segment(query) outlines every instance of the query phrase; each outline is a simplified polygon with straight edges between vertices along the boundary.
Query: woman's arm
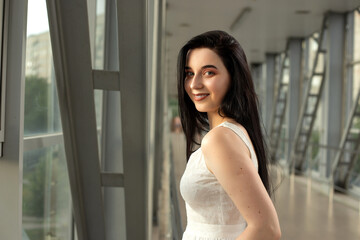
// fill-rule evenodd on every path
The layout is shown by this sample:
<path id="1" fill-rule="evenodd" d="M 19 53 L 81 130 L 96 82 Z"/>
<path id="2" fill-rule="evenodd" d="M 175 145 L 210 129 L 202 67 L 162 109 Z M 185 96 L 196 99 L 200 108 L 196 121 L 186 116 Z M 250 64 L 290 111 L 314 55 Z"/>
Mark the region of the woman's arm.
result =
<path id="1" fill-rule="evenodd" d="M 206 164 L 208 168 L 216 177 L 245 219 L 248 225 L 244 232 L 236 240 L 265 240 L 280 239 L 281 233 L 277 214 L 273 204 L 250 157 L 250 153 L 244 142 L 230 129 L 221 127 L 222 128 L 216 128 L 209 132 L 204 138 L 201 146 L 205 159 Z"/>

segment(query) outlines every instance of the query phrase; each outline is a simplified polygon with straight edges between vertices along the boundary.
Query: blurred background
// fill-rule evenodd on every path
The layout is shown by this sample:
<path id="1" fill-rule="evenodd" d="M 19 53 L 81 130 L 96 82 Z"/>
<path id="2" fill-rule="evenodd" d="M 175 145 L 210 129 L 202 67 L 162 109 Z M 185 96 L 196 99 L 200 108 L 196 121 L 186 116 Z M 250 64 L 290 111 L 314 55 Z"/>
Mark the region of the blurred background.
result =
<path id="1" fill-rule="evenodd" d="M 63 1 L 39 0 L 0 0 L 0 76 L 1 80 L 0 123 L 0 240 L 57 240 L 180 239 L 186 226 L 185 205 L 179 193 L 179 181 L 186 166 L 185 141 L 178 115 L 176 73 L 178 50 L 192 37 L 209 30 L 224 30 L 234 36 L 241 44 L 247 56 L 258 96 L 263 128 L 271 158 L 271 174 L 274 187 L 274 202 L 279 216 L 283 239 L 360 239 L 360 2 L 356 0 L 303 0 L 223 0 L 196 1 L 152 0 L 85 0 Z"/>

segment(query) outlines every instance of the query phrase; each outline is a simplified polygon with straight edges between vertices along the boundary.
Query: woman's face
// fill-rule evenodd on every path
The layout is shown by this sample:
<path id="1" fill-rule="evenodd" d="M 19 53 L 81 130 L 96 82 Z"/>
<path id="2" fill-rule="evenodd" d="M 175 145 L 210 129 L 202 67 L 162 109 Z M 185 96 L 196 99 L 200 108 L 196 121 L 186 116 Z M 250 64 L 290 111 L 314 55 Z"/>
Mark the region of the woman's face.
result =
<path id="1" fill-rule="evenodd" d="M 220 57 L 213 51 L 207 48 L 199 48 L 188 51 L 187 60 L 185 68 L 185 84 L 184 82 L 185 89 L 190 98 L 194 102 L 196 109 L 200 112 L 217 112 L 230 86 L 230 76 Z"/>

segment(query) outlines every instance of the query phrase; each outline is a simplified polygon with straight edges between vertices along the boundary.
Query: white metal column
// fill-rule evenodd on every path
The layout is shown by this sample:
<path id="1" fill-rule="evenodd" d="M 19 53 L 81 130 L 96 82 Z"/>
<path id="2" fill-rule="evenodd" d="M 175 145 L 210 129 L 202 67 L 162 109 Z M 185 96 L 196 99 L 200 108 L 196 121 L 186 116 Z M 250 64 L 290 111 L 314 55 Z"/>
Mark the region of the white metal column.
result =
<path id="1" fill-rule="evenodd" d="M 346 51 L 345 55 L 346 67 L 346 78 L 345 101 L 345 106 L 344 113 L 346 117 L 347 118 L 343 120 L 346 122 L 348 117 L 350 116 L 351 108 L 353 104 L 353 90 L 354 86 L 353 77 L 353 68 L 348 64 L 353 61 L 354 51 L 354 12 L 351 12 L 347 14 L 346 25 L 347 23 L 346 30 Z"/>
<path id="2" fill-rule="evenodd" d="M 22 240 L 22 188 L 23 176 L 22 172 L 23 164 L 23 138 L 24 116 L 25 61 L 26 31 L 27 9 L 27 0 L 7 0 L 5 3 L 4 31 L 2 69 L 2 81 L 6 77 L 5 114 L 5 135 L 3 149 L 3 155 L 0 160 L 0 239 Z"/>
<path id="3" fill-rule="evenodd" d="M 263 64 L 261 63 L 251 63 L 251 70 L 253 81 L 254 87 L 256 92 L 259 94 L 261 91 L 260 83 L 262 82 L 263 76 Z"/>
<path id="4" fill-rule="evenodd" d="M 339 147 L 341 149 L 335 156 L 332 163 L 333 179 L 336 186 L 341 188 L 348 189 L 350 186 L 350 177 L 359 156 L 355 153 L 359 147 L 359 137 L 358 130 L 356 125 L 359 120 L 359 114 L 358 109 L 359 105 L 358 92 L 355 92 L 355 97 L 354 94 L 353 69 L 352 63 L 354 54 L 354 12 L 350 13 L 346 14 L 346 44 L 345 42 L 346 50 L 345 56 L 346 72 L 346 78 L 344 82 L 346 88 L 344 88 L 344 110 L 343 108 L 345 124 Z M 345 150 L 350 152 L 342 152 Z"/>
<path id="5" fill-rule="evenodd" d="M 157 214 L 158 210 L 158 194 L 160 189 L 161 177 L 161 173 L 163 162 L 164 156 L 163 137 L 164 133 L 167 129 L 164 128 L 164 109 L 165 99 L 164 97 L 167 93 L 164 88 L 164 81 L 166 81 L 162 75 L 161 72 L 164 66 L 162 63 L 163 55 L 163 51 L 164 35 L 165 31 L 164 27 L 165 7 L 164 0 L 159 0 L 155 2 L 157 10 L 154 14 L 155 18 L 157 18 L 156 27 L 154 26 L 154 34 L 157 34 L 154 37 L 153 49 L 156 50 L 156 54 L 153 58 L 157 64 L 154 64 L 153 73 L 153 84 L 155 84 L 156 91 L 154 91 L 156 103 L 155 103 L 154 122 L 155 120 L 154 143 L 154 177 L 152 199 L 153 209 L 152 213 L 153 219 L 157 222 L 158 218 Z"/>
<path id="6" fill-rule="evenodd" d="M 103 107 L 102 130 L 102 170 L 108 172 L 116 172 L 123 173 L 123 156 L 122 152 L 123 140 L 121 130 L 121 112 L 120 91 L 103 91 Z M 106 240 L 126 240 L 125 202 L 124 189 L 122 188 L 104 188 L 104 202 L 105 218 Z M 106 0 L 105 25 L 105 41 L 104 45 L 105 49 L 104 56 L 104 70 L 109 71 L 119 71 L 118 54 L 118 33 L 116 11 L 116 0 Z"/>
<path id="7" fill-rule="evenodd" d="M 148 191 L 146 181 L 148 173 L 148 166 L 146 154 L 147 148 L 147 135 L 146 122 L 148 121 L 146 113 L 146 83 L 147 79 L 146 72 L 146 15 L 146 0 L 117 0 L 118 30 L 119 61 L 120 81 L 121 103 L 121 115 L 123 142 L 123 154 L 126 220 L 126 229 L 127 239 L 148 239 L 146 228 L 148 219 L 147 212 L 147 197 Z"/>
<path id="8" fill-rule="evenodd" d="M 264 78 L 265 82 L 263 85 L 265 88 L 264 93 L 265 93 L 263 105 L 263 110 L 264 116 L 263 118 L 266 130 L 268 134 L 270 134 L 271 128 L 271 115 L 273 107 L 274 100 L 275 84 L 275 62 L 276 54 L 272 54 L 268 53 L 267 55 L 266 53 L 266 78 Z"/>
<path id="9" fill-rule="evenodd" d="M 302 45 L 302 39 L 293 38 L 289 40 L 289 50 L 288 50 L 290 66 L 289 77 L 288 99 L 287 120 L 288 118 L 287 125 L 287 138 L 289 141 L 287 152 L 287 160 L 290 161 L 291 157 L 291 152 L 296 130 L 297 123 L 299 118 L 300 106 L 301 106 L 300 102 L 301 80 L 301 67 Z"/>
<path id="10" fill-rule="evenodd" d="M 337 13 L 328 13 L 328 23 L 327 30 L 328 28 L 327 47 L 328 51 L 327 58 L 328 67 L 327 67 L 324 97 L 324 108 L 325 118 L 324 125 L 325 131 L 323 139 L 323 144 L 333 147 L 339 146 L 342 132 L 342 108 L 343 102 L 342 98 L 343 80 L 343 75 L 344 37 L 345 15 Z M 330 150 L 325 150 L 323 158 L 321 159 L 320 172 L 322 176 L 328 176 L 331 168 L 331 159 L 335 157 Z"/>

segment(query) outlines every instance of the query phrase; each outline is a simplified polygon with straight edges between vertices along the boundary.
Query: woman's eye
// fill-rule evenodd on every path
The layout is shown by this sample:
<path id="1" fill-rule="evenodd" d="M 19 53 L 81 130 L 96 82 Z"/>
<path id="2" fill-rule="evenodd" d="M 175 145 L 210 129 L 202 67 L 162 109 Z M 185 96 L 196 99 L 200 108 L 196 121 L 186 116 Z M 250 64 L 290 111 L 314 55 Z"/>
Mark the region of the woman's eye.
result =
<path id="1" fill-rule="evenodd" d="M 210 71 L 206 71 L 204 74 L 204 75 L 211 76 L 215 74 L 214 72 Z"/>
<path id="2" fill-rule="evenodd" d="M 194 75 L 192 72 L 185 72 L 185 76 L 188 77 L 190 77 Z"/>

